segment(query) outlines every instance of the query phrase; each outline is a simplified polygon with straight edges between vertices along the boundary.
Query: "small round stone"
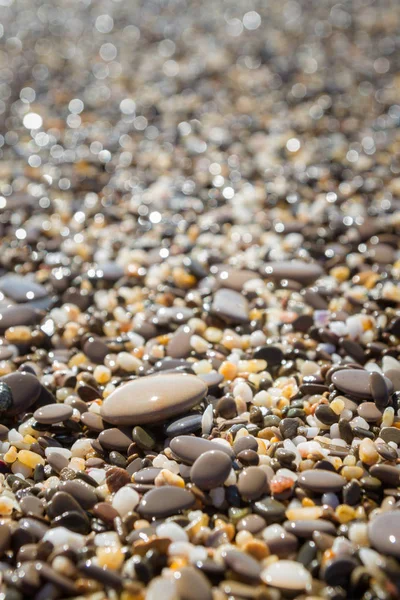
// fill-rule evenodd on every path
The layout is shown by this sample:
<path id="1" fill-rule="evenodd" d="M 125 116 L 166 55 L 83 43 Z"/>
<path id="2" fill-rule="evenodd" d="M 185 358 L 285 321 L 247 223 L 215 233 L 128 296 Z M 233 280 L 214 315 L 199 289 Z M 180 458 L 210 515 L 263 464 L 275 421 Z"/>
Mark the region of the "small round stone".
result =
<path id="1" fill-rule="evenodd" d="M 47 424 L 52 424 L 62 422 L 67 420 L 73 415 L 73 410 L 71 406 L 64 404 L 50 404 L 45 406 L 44 406 L 34 412 L 34 419 L 40 423 Z"/>
<path id="2" fill-rule="evenodd" d="M 227 454 L 218 450 L 211 450 L 200 455 L 196 460 L 191 468 L 190 475 L 192 482 L 196 484 L 200 489 L 209 490 L 213 489 L 223 484 L 227 478 L 231 470 L 232 466 L 231 460 Z"/>

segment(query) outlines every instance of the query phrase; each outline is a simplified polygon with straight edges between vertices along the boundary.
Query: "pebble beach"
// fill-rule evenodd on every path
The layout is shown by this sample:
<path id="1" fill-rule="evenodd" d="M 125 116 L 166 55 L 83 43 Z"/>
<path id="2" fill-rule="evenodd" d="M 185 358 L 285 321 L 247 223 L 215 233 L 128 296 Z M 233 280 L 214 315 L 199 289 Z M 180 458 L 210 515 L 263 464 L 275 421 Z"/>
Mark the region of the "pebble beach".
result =
<path id="1" fill-rule="evenodd" d="M 400 5 L 393 0 L 355 0 L 340 4 L 330 0 L 213 1 L 165 0 L 0 0 L 0 600 L 398 600 L 400 593 Z"/>

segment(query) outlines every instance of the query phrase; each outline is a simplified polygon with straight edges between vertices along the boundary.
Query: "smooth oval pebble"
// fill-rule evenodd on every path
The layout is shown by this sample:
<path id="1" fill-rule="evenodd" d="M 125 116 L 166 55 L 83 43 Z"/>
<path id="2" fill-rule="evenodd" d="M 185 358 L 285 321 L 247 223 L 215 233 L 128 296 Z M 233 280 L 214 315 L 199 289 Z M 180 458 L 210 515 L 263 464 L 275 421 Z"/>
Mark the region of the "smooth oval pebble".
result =
<path id="1" fill-rule="evenodd" d="M 80 505 L 83 509 L 87 510 L 93 507 L 96 503 L 98 499 L 95 493 L 94 488 L 87 483 L 83 481 L 77 480 L 72 480 L 70 481 L 64 481 L 59 484 L 59 490 L 67 493 L 71 495 Z"/>
<path id="2" fill-rule="evenodd" d="M 286 279 L 296 281 L 305 285 L 311 284 L 323 274 L 323 269 L 319 264 L 313 263 L 307 263 L 296 260 L 291 261 L 284 261 L 270 262 L 265 264 L 262 269 L 262 273 L 268 277 L 277 280 Z"/>
<path id="3" fill-rule="evenodd" d="M 311 575 L 302 564 L 289 560 L 281 560 L 271 564 L 261 572 L 261 579 L 268 585 L 282 589 L 299 592 L 311 585 L 312 579 Z"/>
<path id="4" fill-rule="evenodd" d="M 163 486 L 151 490 L 145 493 L 139 504 L 137 510 L 142 516 L 160 518 L 169 516 L 192 507 L 195 502 L 195 498 L 192 493 L 185 489 L 172 486 Z"/>
<path id="5" fill-rule="evenodd" d="M 244 579 L 258 580 L 261 572 L 261 566 L 257 560 L 245 552 L 235 549 L 227 549 L 222 551 L 221 555 L 227 567 Z"/>
<path id="6" fill-rule="evenodd" d="M 355 397 L 368 399 L 372 398 L 372 395 L 370 385 L 370 372 L 360 369 L 341 369 L 341 370 L 334 372 L 332 376 L 332 382 L 338 389 Z M 393 390 L 393 385 L 385 376 L 384 379 L 390 394 Z"/>
<path id="7" fill-rule="evenodd" d="M 10 388 L 12 393 L 13 403 L 11 407 L 7 410 L 7 414 L 14 415 L 24 412 L 38 399 L 43 389 L 38 378 L 31 373 L 21 372 L 15 372 L 1 377 L 0 382 L 6 383 Z"/>
<path id="8" fill-rule="evenodd" d="M 206 452 L 197 458 L 191 469 L 190 474 L 191 479 L 200 489 L 207 490 L 213 489 L 222 485 L 227 478 L 232 467 L 232 462 L 227 454 L 217 449 Z"/>
<path id="9" fill-rule="evenodd" d="M 67 420 L 73 415 L 73 410 L 71 406 L 64 404 L 50 404 L 40 408 L 34 412 L 33 416 L 36 421 L 43 424 L 50 424 L 62 422 Z"/>
<path id="10" fill-rule="evenodd" d="M 249 466 L 240 473 L 237 484 L 240 495 L 244 498 L 250 500 L 254 500 L 258 498 L 267 491 L 268 484 L 266 475 L 263 469 L 256 466 Z"/>
<path id="11" fill-rule="evenodd" d="M 132 443 L 132 437 L 123 431 L 117 428 L 109 428 L 111 429 L 106 429 L 101 432 L 98 437 L 98 441 L 100 442 L 101 446 L 109 450 L 126 451 Z"/>
<path id="12" fill-rule="evenodd" d="M 94 337 L 88 339 L 85 343 L 83 347 L 83 351 L 86 356 L 90 359 L 90 361 L 96 364 L 103 364 L 105 357 L 111 352 L 106 344 L 101 338 Z"/>
<path id="13" fill-rule="evenodd" d="M 48 295 L 46 288 L 40 284 L 34 281 L 31 277 L 14 274 L 8 274 L 0 278 L 0 290 L 4 295 L 18 303 L 25 303 L 44 298 Z"/>
<path id="14" fill-rule="evenodd" d="M 159 422 L 186 411 L 199 402 L 207 392 L 207 385 L 194 375 L 183 373 L 170 373 L 149 376 L 134 380 L 119 387 L 106 398 L 101 408 L 101 416 L 105 421 L 113 424 L 132 425 Z"/>
<path id="15" fill-rule="evenodd" d="M 368 525 L 368 533 L 370 541 L 372 547 L 376 548 L 379 552 L 400 558 L 400 510 L 395 510 L 389 512 L 381 513 L 371 520 Z"/>
<path id="16" fill-rule="evenodd" d="M 233 450 L 228 446 L 202 438 L 186 435 L 178 436 L 172 439 L 170 443 L 170 448 L 175 455 L 183 462 L 190 464 L 194 463 L 199 456 L 208 451 L 218 450 L 227 454 L 228 456 L 234 458 Z"/>
<path id="17" fill-rule="evenodd" d="M 249 308 L 247 300 L 242 294 L 233 290 L 225 288 L 221 288 L 215 292 L 211 308 L 211 313 L 216 316 L 229 323 L 238 324 L 246 322 L 249 320 Z"/>
<path id="18" fill-rule="evenodd" d="M 225 265 L 216 265 L 217 273 L 217 278 L 224 287 L 240 292 L 243 288 L 244 284 L 251 280 L 260 278 L 259 277 L 258 273 L 248 270 L 243 269 L 241 270 Z"/>
<path id="19" fill-rule="evenodd" d="M 179 435 L 183 435 L 196 432 L 201 429 L 202 414 L 195 414 L 191 415 L 188 415 L 177 420 L 169 424 L 166 428 L 165 432 L 167 437 L 171 438 L 175 437 Z"/>
<path id="20" fill-rule="evenodd" d="M 213 597 L 210 583 L 205 575 L 199 570 L 188 566 L 174 572 L 174 578 L 178 594 L 179 600 L 212 600 Z"/>
<path id="21" fill-rule="evenodd" d="M 308 470 L 301 473 L 297 481 L 298 485 L 303 488 L 315 492 L 323 493 L 326 492 L 337 492 L 341 490 L 346 483 L 346 479 L 338 474 L 327 470 L 319 469 L 312 470 Z"/>
<path id="22" fill-rule="evenodd" d="M 4 333 L 9 327 L 24 326 L 30 326 L 39 323 L 42 317 L 38 310 L 32 307 L 25 305 L 17 305 L 0 308 L 0 333 Z"/>

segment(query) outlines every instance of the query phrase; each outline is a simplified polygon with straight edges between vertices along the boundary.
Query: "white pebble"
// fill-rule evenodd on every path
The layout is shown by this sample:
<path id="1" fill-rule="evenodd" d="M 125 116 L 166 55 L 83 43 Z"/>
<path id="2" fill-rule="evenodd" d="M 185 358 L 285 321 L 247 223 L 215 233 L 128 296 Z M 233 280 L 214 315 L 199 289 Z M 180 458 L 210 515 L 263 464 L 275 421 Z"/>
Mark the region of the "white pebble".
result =
<path id="1" fill-rule="evenodd" d="M 163 577 L 157 577 L 148 586 L 146 591 L 145 600 L 177 600 L 177 594 L 176 587 L 174 581 Z"/>
<path id="2" fill-rule="evenodd" d="M 304 590 L 311 585 L 312 581 L 311 574 L 300 563 L 289 560 L 281 560 L 271 564 L 264 569 L 261 574 L 261 579 L 268 585 L 280 588 L 298 591 Z"/>
<path id="3" fill-rule="evenodd" d="M 246 403 L 250 403 L 253 399 L 253 395 L 252 391 L 250 387 L 247 383 L 240 383 L 236 385 L 235 386 L 233 390 L 233 394 L 235 398 L 239 397 L 245 401 Z"/>
<path id="4" fill-rule="evenodd" d="M 94 544 L 99 547 L 108 547 L 115 546 L 120 547 L 121 543 L 117 533 L 113 531 L 109 531 L 102 533 L 96 534 L 94 540 Z"/>
<path id="5" fill-rule="evenodd" d="M 157 536 L 165 538 L 169 538 L 173 542 L 180 542 L 178 541 L 187 542 L 188 540 L 188 536 L 184 529 L 175 523 L 171 522 L 167 522 L 160 525 L 156 528 L 156 532 Z"/>
<path id="6" fill-rule="evenodd" d="M 62 456 L 66 458 L 67 459 L 71 458 L 72 454 L 70 450 L 66 448 L 58 447 L 54 447 L 50 446 L 45 449 L 45 453 L 46 457 L 48 457 L 53 454 L 57 454 Z"/>
<path id="7" fill-rule="evenodd" d="M 112 502 L 112 506 L 118 511 L 121 517 L 123 517 L 129 512 L 133 511 L 139 502 L 140 497 L 138 493 L 132 488 L 125 486 L 118 490 L 115 494 Z"/>
<path id="8" fill-rule="evenodd" d="M 189 556 L 190 551 L 193 547 L 193 545 L 187 541 L 178 541 L 171 543 L 168 549 L 168 555 L 171 556 Z"/>
<path id="9" fill-rule="evenodd" d="M 83 548 L 85 545 L 85 536 L 71 531 L 63 527 L 57 527 L 47 531 L 42 539 L 44 542 L 48 541 L 54 545 L 55 549 L 61 549 L 64 545 L 69 546 L 75 550 Z"/>
<path id="10" fill-rule="evenodd" d="M 94 439 L 87 438 L 81 439 L 76 441 L 71 447 L 71 455 L 74 457 L 85 458 L 88 453 L 92 450 L 92 442 L 94 442 Z"/>
<path id="11" fill-rule="evenodd" d="M 202 434 L 204 435 L 208 435 L 211 431 L 213 424 L 213 408 L 212 404 L 209 404 L 209 405 L 204 412 L 202 416 L 201 427 L 202 425 Z"/>

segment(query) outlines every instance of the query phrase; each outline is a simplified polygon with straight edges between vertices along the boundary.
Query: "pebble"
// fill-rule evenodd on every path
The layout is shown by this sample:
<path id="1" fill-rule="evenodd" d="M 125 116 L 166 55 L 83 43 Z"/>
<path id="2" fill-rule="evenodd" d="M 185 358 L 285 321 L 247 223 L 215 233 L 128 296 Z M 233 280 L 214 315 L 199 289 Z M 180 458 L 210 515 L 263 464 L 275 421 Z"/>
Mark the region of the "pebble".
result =
<path id="1" fill-rule="evenodd" d="M 371 378 L 377 374 L 370 374 L 366 371 L 359 369 L 344 369 L 335 372 L 332 376 L 332 383 L 341 391 L 357 398 L 364 398 L 362 399 L 373 398 L 370 383 Z M 393 387 L 391 383 L 387 378 L 383 378 L 383 381 L 386 385 L 390 394 L 393 390 Z"/>
<path id="2" fill-rule="evenodd" d="M 276 588 L 293 592 L 300 592 L 306 590 L 310 585 L 311 587 L 312 578 L 309 572 L 300 564 L 294 561 L 288 560 L 281 560 L 267 566 L 261 573 L 262 580 L 268 585 Z"/>
<path id="3" fill-rule="evenodd" d="M 191 508 L 195 502 L 195 498 L 192 493 L 187 490 L 172 486 L 166 486 L 153 489 L 145 493 L 138 506 L 137 510 L 143 517 L 163 518 Z"/>
<path id="4" fill-rule="evenodd" d="M 0 172 L 0 547 L 1 595 L 5 600 L 74 598 L 96 600 L 285 600 L 398 599 L 400 474 L 400 343 L 399 149 L 396 15 L 393 7 L 370 1 L 353 9 L 348 3 L 257 3 L 237 11 L 223 3 L 146 3 L 144 11 L 128 2 L 74 3 L 50 2 L 35 12 L 27 1 L 9 2 L 0 14 L 1 59 L 4 64 L 0 106 L 3 119 Z"/>
<path id="5" fill-rule="evenodd" d="M 0 383 L 3 383 L 7 385 L 11 391 L 12 398 L 12 402 L 11 406 L 7 406 L 7 414 L 13 416 L 25 412 L 30 406 L 36 402 L 40 395 L 42 390 L 42 387 L 37 377 L 29 373 L 16 372 L 4 376 L 0 379 Z"/>
<path id="6" fill-rule="evenodd" d="M 220 288 L 214 295 L 211 307 L 211 313 L 217 316 L 228 323 L 237 324 L 244 323 L 249 320 L 249 309 L 247 300 L 243 295 L 233 290 L 225 288 Z"/>
<path id="7" fill-rule="evenodd" d="M 59 423 L 68 420 L 72 416 L 73 412 L 72 407 L 65 404 L 51 404 L 40 408 L 34 412 L 33 416 L 36 421 L 40 423 L 46 424 L 50 424 Z"/>
<path id="8" fill-rule="evenodd" d="M 311 470 L 303 472 L 299 477 L 297 481 L 298 485 L 304 489 L 319 493 L 332 492 L 338 492 L 342 490 L 346 482 L 345 478 L 338 474 L 325 470 L 319 469 L 317 470 Z"/>
<path id="9" fill-rule="evenodd" d="M 268 483 L 266 474 L 260 467 L 254 466 L 249 466 L 240 473 L 238 480 L 238 489 L 241 496 L 246 499 L 251 500 L 255 500 L 268 491 Z"/>
<path id="10" fill-rule="evenodd" d="M 395 510 L 377 515 L 368 523 L 368 534 L 371 545 L 381 553 L 400 558 L 400 510 Z"/>
<path id="11" fill-rule="evenodd" d="M 107 397 L 101 408 L 101 415 L 104 421 L 118 425 L 133 425 L 158 422 L 182 413 L 201 401 L 207 391 L 207 386 L 196 376 L 183 373 L 168 373 L 141 378 L 125 384 L 118 388 Z"/>
<path id="12" fill-rule="evenodd" d="M 202 438 L 185 435 L 181 435 L 172 439 L 170 443 L 170 448 L 175 455 L 182 461 L 187 464 L 192 464 L 205 452 L 217 450 L 225 453 L 228 457 L 233 458 L 233 452 L 230 447 Z"/>
<path id="13" fill-rule="evenodd" d="M 225 453 L 219 450 L 210 450 L 200 455 L 195 461 L 190 472 L 190 478 L 200 489 L 207 490 L 213 489 L 223 484 L 227 478 L 232 468 L 232 463 L 230 457 Z"/>

